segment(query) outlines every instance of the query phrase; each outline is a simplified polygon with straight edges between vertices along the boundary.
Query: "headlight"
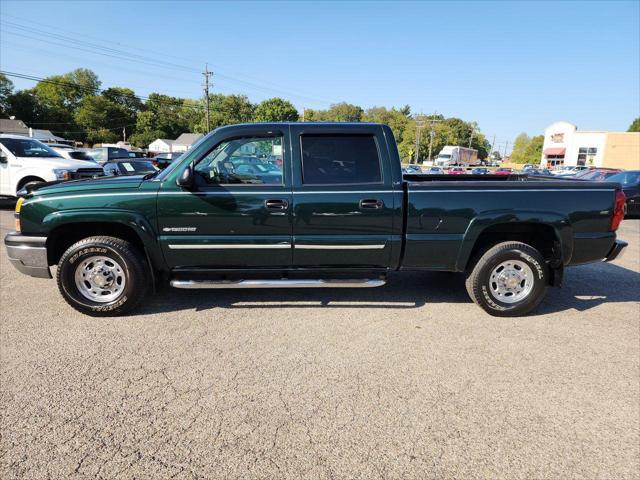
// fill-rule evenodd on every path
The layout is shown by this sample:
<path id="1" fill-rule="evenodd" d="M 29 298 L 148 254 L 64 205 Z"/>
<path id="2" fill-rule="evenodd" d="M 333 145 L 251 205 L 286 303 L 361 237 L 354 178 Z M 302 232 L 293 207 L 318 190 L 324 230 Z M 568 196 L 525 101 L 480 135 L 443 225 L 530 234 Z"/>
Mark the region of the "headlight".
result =
<path id="1" fill-rule="evenodd" d="M 71 171 L 64 169 L 54 169 L 53 171 L 55 175 L 57 180 L 67 180 L 71 179 Z"/>

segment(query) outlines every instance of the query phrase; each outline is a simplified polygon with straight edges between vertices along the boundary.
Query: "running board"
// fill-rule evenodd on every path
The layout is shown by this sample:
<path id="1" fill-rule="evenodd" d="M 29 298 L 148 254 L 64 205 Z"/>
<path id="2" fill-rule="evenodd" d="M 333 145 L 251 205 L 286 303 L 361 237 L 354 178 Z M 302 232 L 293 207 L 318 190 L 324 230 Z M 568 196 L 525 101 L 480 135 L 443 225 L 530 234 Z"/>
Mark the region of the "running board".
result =
<path id="1" fill-rule="evenodd" d="M 339 279 L 335 280 L 309 279 L 282 279 L 278 280 L 264 279 L 254 279 L 250 280 L 204 280 L 200 281 L 192 280 L 173 280 L 169 283 L 172 287 L 184 289 L 220 289 L 253 288 L 369 288 L 382 286 L 386 284 L 386 279 L 349 279 L 345 280 Z"/>

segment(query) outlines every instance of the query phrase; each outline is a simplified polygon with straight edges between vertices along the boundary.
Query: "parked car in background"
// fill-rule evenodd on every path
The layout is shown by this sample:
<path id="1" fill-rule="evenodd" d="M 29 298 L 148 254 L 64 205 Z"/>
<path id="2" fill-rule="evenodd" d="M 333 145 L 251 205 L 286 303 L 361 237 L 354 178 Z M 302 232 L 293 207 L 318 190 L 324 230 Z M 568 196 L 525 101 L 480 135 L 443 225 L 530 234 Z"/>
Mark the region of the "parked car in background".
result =
<path id="1" fill-rule="evenodd" d="M 423 173 L 421 167 L 417 165 L 408 165 L 402 168 L 403 173 L 408 174 L 419 174 Z"/>
<path id="2" fill-rule="evenodd" d="M 592 170 L 592 167 L 577 165 L 579 166 L 563 166 L 556 170 L 552 170 L 552 174 L 558 176 L 574 176 L 584 171 Z"/>
<path id="3" fill-rule="evenodd" d="M 529 168 L 524 171 L 527 175 L 532 176 L 553 176 L 551 171 L 549 169 L 543 168 Z"/>
<path id="4" fill-rule="evenodd" d="M 86 153 L 90 156 L 97 162 L 100 164 L 103 164 L 108 161 L 118 158 L 130 158 L 128 150 L 123 148 L 117 147 L 95 147 L 95 148 L 88 149 Z"/>
<path id="5" fill-rule="evenodd" d="M 160 169 L 156 167 L 151 159 L 134 158 L 126 159 L 116 159 L 106 162 L 103 166 L 106 175 L 146 175 L 151 173 L 155 173 Z"/>
<path id="6" fill-rule="evenodd" d="M 618 173 L 607 177 L 605 182 L 614 182 L 620 184 L 626 197 L 627 216 L 636 216 L 640 215 L 640 170 L 631 170 Z"/>
<path id="7" fill-rule="evenodd" d="M 496 175 L 509 175 L 513 173 L 513 169 L 504 167 L 503 167 L 496 169 L 493 173 Z"/>
<path id="8" fill-rule="evenodd" d="M 48 144 L 49 147 L 65 158 L 71 159 L 88 161 L 97 164 L 97 163 L 86 151 L 80 150 L 68 145 L 64 144 Z"/>
<path id="9" fill-rule="evenodd" d="M 476 175 L 485 175 L 490 173 L 489 169 L 484 167 L 479 167 L 472 169 L 471 174 Z"/>
<path id="10" fill-rule="evenodd" d="M 440 175 L 445 174 L 444 170 L 440 167 L 434 166 L 430 167 L 424 173 L 431 175 Z"/>
<path id="11" fill-rule="evenodd" d="M 579 174 L 570 178 L 579 180 L 590 181 L 602 181 L 622 171 L 623 170 L 617 169 L 598 168 L 596 169 L 591 169 L 587 171 L 584 171 Z"/>
<path id="12" fill-rule="evenodd" d="M 449 167 L 448 174 L 451 175 L 457 175 L 466 174 L 466 172 L 465 168 L 461 167 L 451 167 L 450 169 Z"/>
<path id="13" fill-rule="evenodd" d="M 161 153 L 156 155 L 152 159 L 154 163 L 158 168 L 163 169 L 170 165 L 171 163 L 182 155 L 182 153 L 176 152 L 172 152 L 168 153 Z"/>
<path id="14" fill-rule="evenodd" d="M 271 184 L 280 184 L 282 181 L 282 168 L 267 162 L 250 164 L 240 161 L 236 161 L 232 160 L 225 162 L 221 168 L 226 170 L 225 174 L 231 174 L 242 180 L 242 183 Z"/>
<path id="15" fill-rule="evenodd" d="M 33 138 L 17 135 L 0 134 L 0 195 L 7 196 L 16 196 L 18 191 L 28 185 L 59 180 L 67 180 L 100 176 L 104 174 L 102 167 L 94 162 L 65 158 L 45 144 Z"/>

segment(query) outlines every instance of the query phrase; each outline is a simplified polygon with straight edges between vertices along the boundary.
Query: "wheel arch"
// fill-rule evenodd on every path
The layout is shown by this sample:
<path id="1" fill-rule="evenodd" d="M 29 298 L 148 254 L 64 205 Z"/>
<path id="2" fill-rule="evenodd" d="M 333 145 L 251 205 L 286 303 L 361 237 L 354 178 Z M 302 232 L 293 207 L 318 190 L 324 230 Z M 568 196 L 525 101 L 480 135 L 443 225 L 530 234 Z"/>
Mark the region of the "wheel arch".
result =
<path id="1" fill-rule="evenodd" d="M 50 265 L 57 264 L 64 251 L 77 241 L 91 236 L 102 235 L 112 236 L 129 241 L 136 246 L 145 254 L 147 262 L 152 272 L 159 271 L 164 268 L 164 264 L 157 241 L 150 223 L 145 217 L 136 212 L 107 210 L 91 210 L 53 212 L 45 217 L 42 223 L 48 232 L 47 239 L 47 249 L 48 261 Z"/>
<path id="2" fill-rule="evenodd" d="M 568 219 L 556 213 L 544 212 L 525 212 L 515 213 L 511 212 L 504 215 L 486 214 L 475 218 L 470 224 L 466 232 L 458 257 L 456 266 L 459 271 L 467 270 L 472 260 L 482 251 L 494 244 L 506 241 L 519 241 L 530 245 L 540 251 L 552 271 L 551 283 L 558 286 L 561 282 L 563 266 L 570 261 L 573 249 L 573 233 Z"/>
<path id="3" fill-rule="evenodd" d="M 22 188 L 29 182 L 33 181 L 37 181 L 46 182 L 46 180 L 40 176 L 32 174 L 28 174 L 26 175 L 21 177 L 16 184 L 16 192 L 17 192 Z"/>

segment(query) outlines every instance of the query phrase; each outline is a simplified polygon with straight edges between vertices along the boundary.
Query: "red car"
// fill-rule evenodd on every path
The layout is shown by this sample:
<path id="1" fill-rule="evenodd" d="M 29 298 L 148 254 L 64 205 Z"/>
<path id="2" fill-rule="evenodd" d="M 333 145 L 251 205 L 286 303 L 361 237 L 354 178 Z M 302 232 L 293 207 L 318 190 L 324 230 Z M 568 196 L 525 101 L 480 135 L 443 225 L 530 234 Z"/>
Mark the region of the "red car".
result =
<path id="1" fill-rule="evenodd" d="M 452 167 L 448 170 L 448 174 L 453 175 L 455 175 L 466 174 L 466 170 L 462 167 Z"/>
<path id="2" fill-rule="evenodd" d="M 508 175 L 512 174 L 513 171 L 512 168 L 497 168 L 493 173 L 497 175 Z"/>

